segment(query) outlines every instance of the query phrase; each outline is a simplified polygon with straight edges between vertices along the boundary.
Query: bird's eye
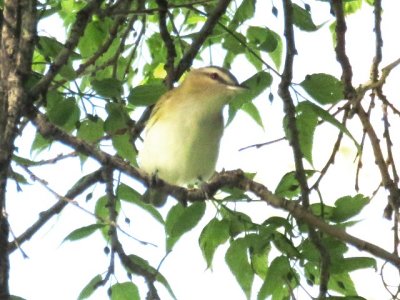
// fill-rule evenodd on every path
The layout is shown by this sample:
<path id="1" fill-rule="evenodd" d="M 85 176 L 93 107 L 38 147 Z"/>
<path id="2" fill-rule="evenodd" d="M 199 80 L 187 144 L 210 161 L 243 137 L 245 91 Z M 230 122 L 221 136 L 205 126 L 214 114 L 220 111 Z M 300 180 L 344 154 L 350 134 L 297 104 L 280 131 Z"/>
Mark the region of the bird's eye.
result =
<path id="1" fill-rule="evenodd" d="M 218 80 L 219 78 L 219 77 L 218 73 L 214 73 L 216 72 L 210 74 L 210 78 L 214 80 Z"/>

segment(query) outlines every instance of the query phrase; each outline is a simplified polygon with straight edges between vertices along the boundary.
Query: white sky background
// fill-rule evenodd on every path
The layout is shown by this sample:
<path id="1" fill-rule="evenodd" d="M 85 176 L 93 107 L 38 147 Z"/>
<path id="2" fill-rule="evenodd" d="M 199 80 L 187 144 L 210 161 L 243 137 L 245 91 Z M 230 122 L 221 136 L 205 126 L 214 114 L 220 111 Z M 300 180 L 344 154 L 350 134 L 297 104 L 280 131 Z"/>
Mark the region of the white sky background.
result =
<path id="1" fill-rule="evenodd" d="M 78 242 L 60 243 L 74 229 L 95 223 L 95 218 L 72 206 L 68 206 L 59 217 L 54 218 L 29 241 L 21 246 L 30 259 L 24 259 L 18 250 L 11 255 L 10 289 L 12 293 L 30 300 L 57 299 L 76 299 L 82 288 L 96 275 L 106 273 L 109 260 L 103 252 L 104 242 L 98 233 Z M 273 191 L 283 174 L 294 168 L 291 151 L 285 141 L 258 149 L 238 151 L 242 147 L 283 137 L 281 121 L 282 115 L 282 105 L 277 95 L 275 82 L 272 88 L 275 99 L 271 105 L 268 100 L 268 91 L 256 100 L 264 120 L 265 130 L 260 129 L 246 114 L 240 113 L 226 130 L 222 143 L 220 157 L 217 170 L 238 168 L 257 173 L 256 179 Z M 245 299 L 244 295 L 224 261 L 225 247 L 221 247 L 215 255 L 213 271 L 207 270 L 198 245 L 198 238 L 202 228 L 215 215 L 215 210 L 209 209 L 207 218 L 193 231 L 183 237 L 162 265 L 161 272 L 168 279 L 179 300 L 222 299 Z M 340 68 L 336 61 L 328 26 L 326 25 L 315 33 L 303 33 L 296 29 L 296 40 L 298 55 L 295 61 L 294 82 L 301 82 L 306 74 L 326 72 L 340 78 Z M 365 4 L 362 12 L 348 18 L 347 51 L 353 66 L 355 86 L 367 81 L 374 52 L 373 17 L 371 8 Z M 29 199 L 26 193 L 16 193 L 14 183 L 8 185 L 8 212 L 12 229 L 17 236 L 37 219 L 39 213 L 58 201 L 37 184 L 29 188 Z M 129 231 L 139 239 L 158 244 L 158 248 L 142 246 L 131 239 L 124 239 L 125 252 L 146 256 L 155 267 L 163 256 L 164 229 L 155 223 L 150 217 L 131 207 L 122 210 L 131 220 Z M 345 138 L 335 164 L 326 176 L 325 182 L 330 183 L 320 186 L 327 204 L 334 202 L 338 197 L 354 193 L 355 164 L 353 163 L 355 152 L 352 142 Z M 363 213 L 361 222 L 347 231 L 392 251 L 392 223 L 382 218 L 382 213 L 386 203 L 386 195 L 382 190 Z M 385 1 L 382 28 L 384 43 L 382 67 L 400 57 L 400 46 L 398 39 L 400 1 Z M 64 194 L 75 180 L 80 168 L 78 160 L 61 162 L 55 170 L 52 166 L 34 172 L 49 181 L 49 185 L 60 194 Z M 330 125 L 324 125 L 317 129 L 314 152 L 315 168 L 321 168 L 329 156 L 338 131 Z M 389 298 L 382 286 L 379 271 L 362 270 L 353 274 L 360 291 L 369 290 L 368 294 L 361 294 L 368 299 Z M 256 19 L 247 25 L 263 25 L 266 18 L 269 27 L 281 34 L 282 11 L 279 6 L 280 2 L 275 1 L 279 9 L 279 19 L 273 18 L 269 1 L 259 1 Z M 372 151 L 366 142 L 364 166 L 362 170 L 361 191 L 368 196 L 378 185 L 381 179 L 374 176 L 378 173 L 372 159 L 369 165 L 366 161 Z M 272 215 L 278 215 L 283 213 L 263 203 L 253 204 L 248 211 L 253 220 L 261 222 Z M 235 61 L 230 71 L 241 81 L 253 75 L 256 70 L 243 58 Z M 385 86 L 385 92 L 393 97 L 388 100 L 397 103 L 400 93 L 398 70 L 394 70 Z M 327 4 L 318 2 L 313 8 L 322 8 L 312 12 L 315 23 L 319 24 L 331 18 Z M 31 127 L 32 134 L 18 141 L 19 154 L 27 157 L 34 132 Z M 56 38 L 60 31 L 58 24 L 53 21 L 42 25 L 41 30 Z M 362 132 L 356 118 L 351 121 L 352 131 L 359 140 Z M 91 299 L 108 299 L 104 289 L 96 293 Z M 66 151 L 64 146 L 52 145 L 53 155 Z M 116 278 L 121 282 L 127 280 L 120 269 Z M 161 286 L 159 290 L 162 299 L 170 299 Z M 214 55 L 213 64 L 221 64 L 223 60 Z M 400 124 L 392 122 L 392 134 Z M 351 254 L 362 256 L 367 254 L 354 250 Z M 140 285 L 144 280 L 135 277 L 134 282 Z M 98 195 L 105 190 L 97 187 Z M 393 283 L 398 282 L 398 278 L 393 276 Z M 381 116 L 376 115 L 378 126 Z M 252 294 L 255 299 L 257 292 L 256 288 Z M 82 196 L 80 202 L 85 206 Z M 203 66 L 197 61 L 196 66 Z M 260 287 L 260 280 L 255 286 Z"/>

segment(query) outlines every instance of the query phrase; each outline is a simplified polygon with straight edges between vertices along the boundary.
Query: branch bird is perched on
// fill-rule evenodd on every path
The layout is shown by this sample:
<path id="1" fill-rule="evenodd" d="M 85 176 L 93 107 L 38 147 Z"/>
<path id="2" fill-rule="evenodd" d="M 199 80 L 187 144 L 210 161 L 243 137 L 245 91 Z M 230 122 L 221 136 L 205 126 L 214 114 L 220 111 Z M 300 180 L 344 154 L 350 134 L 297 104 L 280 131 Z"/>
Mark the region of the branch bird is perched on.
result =
<path id="1" fill-rule="evenodd" d="M 145 171 L 171 184 L 180 186 L 206 180 L 213 174 L 218 157 L 220 140 L 223 133 L 224 125 L 222 112 L 223 108 L 233 97 L 247 88 L 240 85 L 235 77 L 228 71 L 219 67 L 212 66 L 191 70 L 180 86 L 169 91 L 162 96 L 156 104 L 145 129 L 145 135 L 143 147 L 139 153 L 139 165 Z M 158 192 L 150 187 L 144 196 L 144 200 L 152 203 L 157 206 L 164 205 L 167 195 Z"/>

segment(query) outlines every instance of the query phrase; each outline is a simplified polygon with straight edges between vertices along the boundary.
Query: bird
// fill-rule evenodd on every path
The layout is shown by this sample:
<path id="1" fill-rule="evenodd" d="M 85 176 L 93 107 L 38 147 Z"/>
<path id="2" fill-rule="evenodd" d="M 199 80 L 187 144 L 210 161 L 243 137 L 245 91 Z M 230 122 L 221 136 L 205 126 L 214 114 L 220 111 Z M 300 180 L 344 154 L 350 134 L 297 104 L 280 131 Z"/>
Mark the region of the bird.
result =
<path id="1" fill-rule="evenodd" d="M 156 103 L 152 112 L 145 126 L 143 144 L 138 156 L 139 167 L 154 178 L 159 178 L 172 185 L 184 186 L 204 182 L 213 175 L 218 157 L 221 138 L 224 130 L 223 109 L 234 97 L 247 89 L 244 85 L 239 84 L 237 79 L 226 69 L 216 66 L 208 66 L 189 71 L 181 84 L 162 95 Z M 142 197 L 144 201 L 159 207 L 164 205 L 168 195 L 155 189 L 150 186 Z"/>

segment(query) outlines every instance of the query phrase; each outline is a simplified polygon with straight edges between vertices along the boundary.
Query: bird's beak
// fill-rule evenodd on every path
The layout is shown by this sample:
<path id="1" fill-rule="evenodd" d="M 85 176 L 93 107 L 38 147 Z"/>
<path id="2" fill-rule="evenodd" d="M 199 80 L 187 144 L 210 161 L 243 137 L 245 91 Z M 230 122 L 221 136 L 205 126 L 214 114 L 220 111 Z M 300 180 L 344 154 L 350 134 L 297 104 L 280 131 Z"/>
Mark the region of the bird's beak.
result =
<path id="1" fill-rule="evenodd" d="M 238 84 L 236 85 L 231 85 L 230 84 L 229 89 L 236 91 L 245 91 L 249 89 L 248 87 L 242 84 Z"/>

